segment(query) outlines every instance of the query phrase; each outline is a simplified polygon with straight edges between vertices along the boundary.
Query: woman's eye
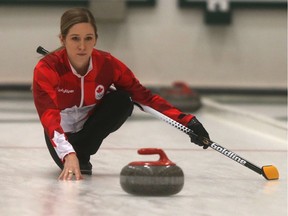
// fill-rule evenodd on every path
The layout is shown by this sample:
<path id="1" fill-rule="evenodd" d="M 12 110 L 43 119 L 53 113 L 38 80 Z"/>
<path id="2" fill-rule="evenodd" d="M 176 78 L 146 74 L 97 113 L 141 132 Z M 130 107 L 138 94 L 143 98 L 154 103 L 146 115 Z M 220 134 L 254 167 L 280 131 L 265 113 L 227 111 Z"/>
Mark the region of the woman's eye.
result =
<path id="1" fill-rule="evenodd" d="M 89 41 L 93 40 L 93 37 L 86 37 L 86 40 Z"/>
<path id="2" fill-rule="evenodd" d="M 74 41 L 79 41 L 81 39 L 78 37 L 72 37 L 71 39 Z"/>

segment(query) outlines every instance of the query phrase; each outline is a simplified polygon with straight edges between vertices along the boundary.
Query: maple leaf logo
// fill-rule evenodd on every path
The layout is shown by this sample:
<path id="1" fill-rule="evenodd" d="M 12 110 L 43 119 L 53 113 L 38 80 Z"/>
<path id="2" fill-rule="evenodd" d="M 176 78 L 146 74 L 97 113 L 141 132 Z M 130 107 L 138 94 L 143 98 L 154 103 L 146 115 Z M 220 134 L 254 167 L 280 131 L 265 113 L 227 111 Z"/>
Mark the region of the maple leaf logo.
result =
<path id="1" fill-rule="evenodd" d="M 102 86 L 98 86 L 100 87 L 96 88 L 96 92 L 99 93 L 103 92 L 104 87 L 103 89 Z"/>
<path id="2" fill-rule="evenodd" d="M 98 85 L 95 90 L 95 96 L 96 100 L 100 100 L 104 95 L 105 92 L 104 87 L 103 85 Z"/>

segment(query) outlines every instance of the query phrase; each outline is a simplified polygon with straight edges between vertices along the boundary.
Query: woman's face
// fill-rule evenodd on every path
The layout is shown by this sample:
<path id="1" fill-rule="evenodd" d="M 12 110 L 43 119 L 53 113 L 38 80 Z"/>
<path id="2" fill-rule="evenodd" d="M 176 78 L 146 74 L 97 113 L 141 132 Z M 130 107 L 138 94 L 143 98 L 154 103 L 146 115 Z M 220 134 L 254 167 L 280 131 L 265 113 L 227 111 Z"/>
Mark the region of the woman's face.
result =
<path id="1" fill-rule="evenodd" d="M 89 60 L 90 57 L 97 40 L 93 26 L 89 23 L 80 23 L 72 26 L 68 32 L 68 33 L 64 39 L 61 35 L 60 38 L 62 43 L 65 47 L 70 61 L 74 67 L 81 66 L 85 64 L 88 64 Z"/>

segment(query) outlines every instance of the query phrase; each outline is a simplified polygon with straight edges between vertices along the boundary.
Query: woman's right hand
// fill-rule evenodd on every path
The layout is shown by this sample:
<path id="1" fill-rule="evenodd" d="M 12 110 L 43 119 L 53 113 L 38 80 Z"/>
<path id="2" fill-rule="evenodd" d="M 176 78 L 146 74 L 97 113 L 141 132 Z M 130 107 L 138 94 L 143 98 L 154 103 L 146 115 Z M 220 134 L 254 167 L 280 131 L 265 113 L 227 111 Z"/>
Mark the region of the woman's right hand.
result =
<path id="1" fill-rule="evenodd" d="M 75 176 L 75 180 L 80 180 L 84 178 L 82 177 L 81 173 L 78 159 L 75 153 L 71 153 L 73 154 L 68 154 L 65 158 L 64 167 L 58 179 L 61 180 L 72 180 L 73 178 L 73 176 Z"/>
<path id="2" fill-rule="evenodd" d="M 207 149 L 209 147 L 205 141 L 206 139 L 210 140 L 209 134 L 208 133 L 201 123 L 200 123 L 196 117 L 193 117 L 189 123 L 188 123 L 187 127 L 192 130 L 192 133 L 189 134 L 191 141 L 192 142 L 200 146 L 203 146 L 203 149 Z"/>

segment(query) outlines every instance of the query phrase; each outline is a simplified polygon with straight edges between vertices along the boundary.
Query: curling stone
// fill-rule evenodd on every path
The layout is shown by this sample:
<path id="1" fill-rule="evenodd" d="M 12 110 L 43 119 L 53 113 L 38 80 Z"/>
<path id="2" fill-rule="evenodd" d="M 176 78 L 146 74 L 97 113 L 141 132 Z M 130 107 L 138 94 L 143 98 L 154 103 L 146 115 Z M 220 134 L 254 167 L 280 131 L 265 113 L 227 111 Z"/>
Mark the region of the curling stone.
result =
<path id="1" fill-rule="evenodd" d="M 128 193 L 135 195 L 150 196 L 166 196 L 173 195 L 181 191 L 183 187 L 184 183 L 184 175 L 182 169 L 174 163 L 170 161 L 165 153 L 162 149 L 152 148 L 143 148 L 138 150 L 138 154 L 144 155 L 159 154 L 160 157 L 158 161 L 138 161 L 132 162 L 127 165 L 121 170 L 120 177 L 120 182 L 122 189 Z"/>
<path id="2" fill-rule="evenodd" d="M 179 81 L 172 83 L 172 87 L 163 87 L 159 89 L 156 93 L 163 97 L 164 98 L 173 105 L 184 111 L 187 111 L 194 112 L 200 109 L 202 106 L 201 98 L 199 94 L 193 89 L 188 86 L 189 85 L 184 82 Z"/>

